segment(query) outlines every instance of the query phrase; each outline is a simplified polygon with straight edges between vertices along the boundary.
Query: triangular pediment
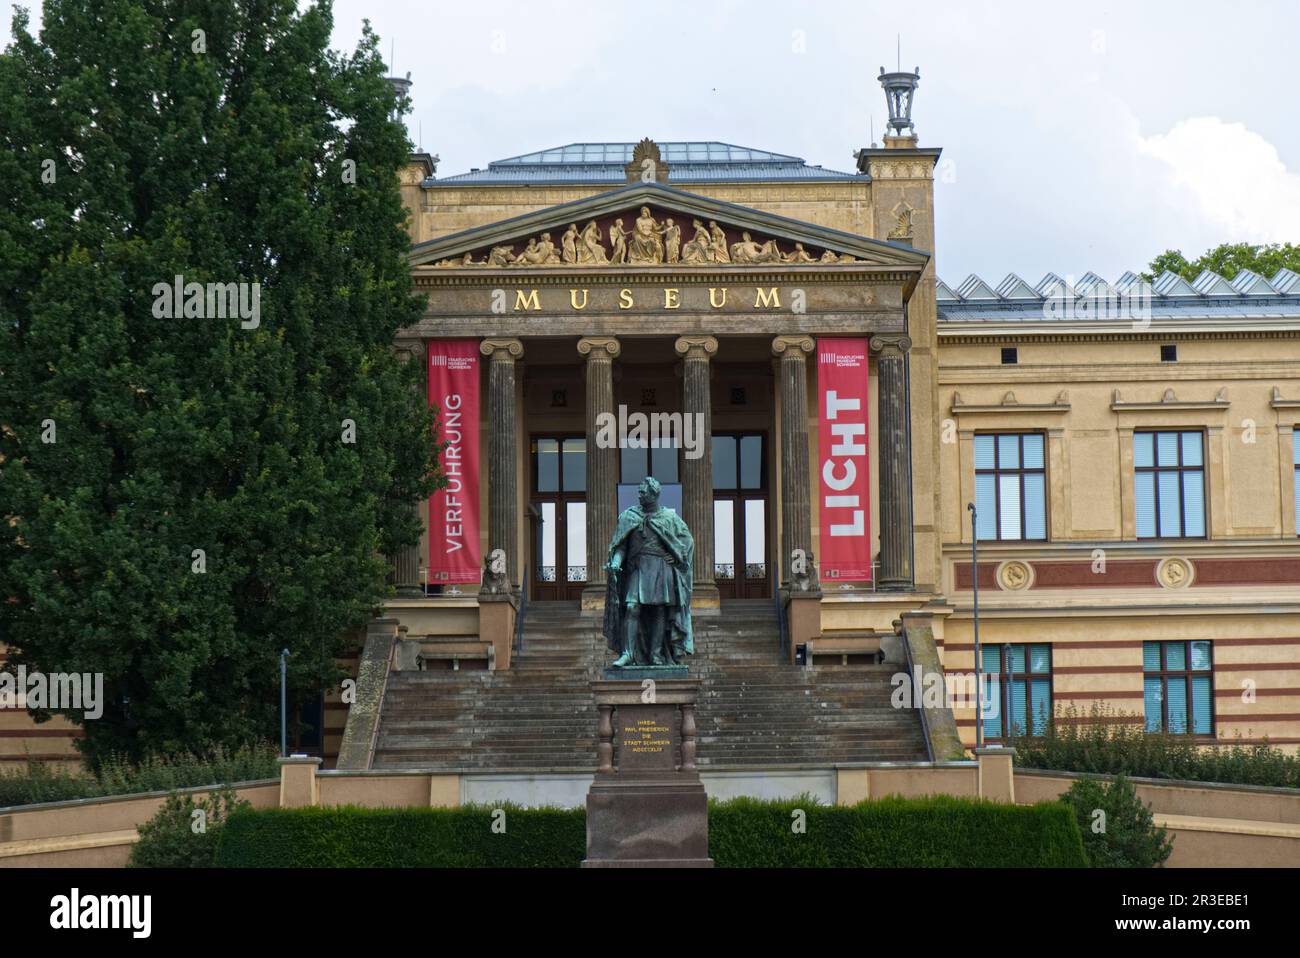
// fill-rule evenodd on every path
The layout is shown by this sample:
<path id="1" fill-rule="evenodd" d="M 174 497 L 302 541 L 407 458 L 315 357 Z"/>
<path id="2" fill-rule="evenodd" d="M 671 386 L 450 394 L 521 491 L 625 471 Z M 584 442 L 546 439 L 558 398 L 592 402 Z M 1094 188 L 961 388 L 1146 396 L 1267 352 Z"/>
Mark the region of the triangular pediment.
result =
<path id="1" fill-rule="evenodd" d="M 858 265 L 886 266 L 921 271 L 930 255 L 906 245 L 872 239 L 693 194 L 657 183 L 638 183 L 415 245 L 408 256 L 412 266 L 449 268 L 564 269 L 714 268 L 795 267 Z"/>

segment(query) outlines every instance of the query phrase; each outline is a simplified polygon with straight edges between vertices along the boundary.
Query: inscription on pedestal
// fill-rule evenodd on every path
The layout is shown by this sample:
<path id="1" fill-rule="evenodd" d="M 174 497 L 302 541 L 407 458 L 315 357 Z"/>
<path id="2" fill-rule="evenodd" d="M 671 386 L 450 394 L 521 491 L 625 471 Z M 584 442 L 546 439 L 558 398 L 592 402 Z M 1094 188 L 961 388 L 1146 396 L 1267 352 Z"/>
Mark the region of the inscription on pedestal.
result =
<path id="1" fill-rule="evenodd" d="M 661 770 L 672 771 L 676 768 L 679 748 L 679 718 L 675 706 L 626 705 L 618 708 L 615 717 L 617 727 L 616 752 L 617 767 L 622 771 Z"/>

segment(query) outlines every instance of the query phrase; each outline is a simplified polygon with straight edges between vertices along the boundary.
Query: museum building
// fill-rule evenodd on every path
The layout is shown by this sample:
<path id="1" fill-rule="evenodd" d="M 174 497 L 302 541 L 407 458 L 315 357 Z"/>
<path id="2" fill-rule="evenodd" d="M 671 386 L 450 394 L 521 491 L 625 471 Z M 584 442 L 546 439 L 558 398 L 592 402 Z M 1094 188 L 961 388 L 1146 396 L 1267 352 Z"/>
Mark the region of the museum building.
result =
<path id="1" fill-rule="evenodd" d="M 956 259 L 934 234 L 934 182 L 941 149 L 921 145 L 910 122 L 916 74 L 881 74 L 892 116 L 883 144 L 858 148 L 852 172 L 811 166 L 797 156 L 713 142 L 578 143 L 502 159 L 460 175 L 439 176 L 436 157 L 414 153 L 400 180 L 410 219 L 412 279 L 428 307 L 395 348 L 429 370 L 430 401 L 439 407 L 448 487 L 420 508 L 426 535 L 392 560 L 394 595 L 364 636 L 355 705 L 327 696 L 321 753 L 341 767 L 579 768 L 594 764 L 590 682 L 609 661 L 600 632 L 609 537 L 643 477 L 654 476 L 695 537 L 693 605 L 698 649 L 690 670 L 701 679 L 701 766 L 944 759 L 974 745 L 1039 734 L 1051 714 L 1059 721 L 1134 721 L 1201 741 L 1300 744 L 1300 324 L 1300 274 L 1121 277 L 1111 283 L 1094 274 L 945 284 L 935 264 Z M 947 672 L 949 696 L 937 707 L 896 709 L 897 675 Z M 973 700 L 950 694 L 975 670 L 977 598 L 981 671 L 990 677 L 980 725 Z M 671 442 L 648 441 L 638 428 L 675 428 Z"/>

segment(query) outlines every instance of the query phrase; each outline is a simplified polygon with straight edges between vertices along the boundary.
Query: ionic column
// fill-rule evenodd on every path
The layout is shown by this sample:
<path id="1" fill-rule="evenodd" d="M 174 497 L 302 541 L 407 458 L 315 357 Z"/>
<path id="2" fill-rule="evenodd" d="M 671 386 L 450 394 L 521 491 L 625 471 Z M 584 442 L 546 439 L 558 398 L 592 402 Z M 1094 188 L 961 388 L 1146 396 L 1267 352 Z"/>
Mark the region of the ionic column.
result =
<path id="1" fill-rule="evenodd" d="M 586 504 L 587 588 L 596 603 L 602 605 L 606 580 L 605 558 L 615 526 L 617 503 L 618 452 L 617 445 L 602 449 L 597 442 L 600 418 L 604 414 L 615 416 L 613 389 L 613 361 L 621 353 L 618 339 L 603 337 L 587 337 L 579 340 L 577 346 L 579 353 L 586 358 Z"/>
<path id="2" fill-rule="evenodd" d="M 713 491 L 710 359 L 718 350 L 718 340 L 710 336 L 683 336 L 675 341 L 675 351 L 683 357 L 684 416 L 689 416 L 700 430 L 702 455 L 694 459 L 684 457 L 682 466 L 684 519 L 694 539 L 693 590 L 699 598 L 707 602 L 718 593 L 714 577 Z"/>
<path id="3" fill-rule="evenodd" d="M 523 354 L 523 345 L 519 339 L 486 339 L 479 344 L 482 354 L 490 358 L 488 394 L 489 429 L 488 492 L 489 506 L 488 553 L 500 548 L 505 553 L 507 578 L 514 585 L 518 585 L 520 572 L 517 560 L 518 527 L 516 362 Z"/>
<path id="4" fill-rule="evenodd" d="M 812 544 L 807 419 L 807 378 L 806 359 L 815 349 L 814 339 L 803 335 L 782 335 L 773 339 L 772 350 L 779 360 L 778 381 L 781 403 L 781 518 L 782 539 L 780 546 L 781 585 L 787 588 L 791 578 L 791 553 L 796 549 L 811 551 Z"/>
<path id="5" fill-rule="evenodd" d="M 420 573 L 422 561 L 421 542 L 418 537 L 415 543 L 400 547 L 397 552 L 389 557 L 390 576 L 397 593 L 407 595 L 424 593 Z M 395 349 L 401 363 L 423 363 L 425 355 L 423 342 L 400 342 Z M 410 511 L 419 521 L 423 530 L 427 500 L 420 500 L 410 504 Z"/>
<path id="6" fill-rule="evenodd" d="M 877 354 L 880 509 L 880 564 L 877 587 L 884 590 L 909 590 L 914 588 L 912 557 L 912 506 L 910 492 L 911 453 L 907 393 L 907 352 L 911 346 L 910 338 L 903 335 L 871 337 L 870 349 Z"/>

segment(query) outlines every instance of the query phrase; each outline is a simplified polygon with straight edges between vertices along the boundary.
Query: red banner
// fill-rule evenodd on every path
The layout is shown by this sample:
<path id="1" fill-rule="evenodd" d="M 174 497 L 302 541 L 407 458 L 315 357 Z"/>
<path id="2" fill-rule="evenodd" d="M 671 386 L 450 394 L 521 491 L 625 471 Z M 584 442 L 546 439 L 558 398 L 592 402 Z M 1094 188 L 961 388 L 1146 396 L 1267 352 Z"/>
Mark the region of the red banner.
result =
<path id="1" fill-rule="evenodd" d="M 439 437 L 446 445 L 439 458 L 440 467 L 448 485 L 432 495 L 429 502 L 429 583 L 439 585 L 477 583 L 481 581 L 479 467 L 480 350 L 478 340 L 432 340 L 427 343 L 429 362 L 429 403 L 438 409 Z"/>
<path id="2" fill-rule="evenodd" d="M 867 339 L 857 339 L 819 339 L 818 344 L 818 383 L 819 420 L 818 465 L 820 501 L 820 576 L 822 580 L 845 581 L 871 581 L 868 433 L 868 366 Z"/>

